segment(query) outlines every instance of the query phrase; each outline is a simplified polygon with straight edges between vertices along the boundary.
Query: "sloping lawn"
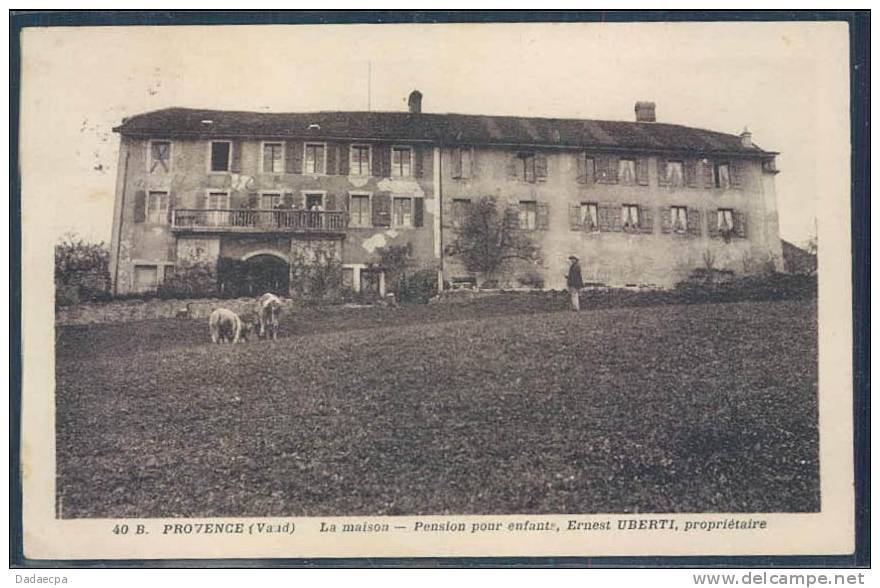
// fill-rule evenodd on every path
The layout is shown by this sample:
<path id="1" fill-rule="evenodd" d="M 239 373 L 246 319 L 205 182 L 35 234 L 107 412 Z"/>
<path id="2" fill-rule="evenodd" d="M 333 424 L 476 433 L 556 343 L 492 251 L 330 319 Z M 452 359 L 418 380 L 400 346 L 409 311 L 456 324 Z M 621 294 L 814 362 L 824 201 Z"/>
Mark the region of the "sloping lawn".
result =
<path id="1" fill-rule="evenodd" d="M 203 321 L 172 320 L 59 329 L 57 372 L 58 502 L 64 517 L 99 517 L 456 514 L 479 513 L 726 512 L 814 511 L 819 509 L 815 303 L 809 300 L 610 309 L 573 313 L 555 307 L 518 309 L 481 304 L 303 313 L 286 321 L 280 341 L 210 346 Z"/>

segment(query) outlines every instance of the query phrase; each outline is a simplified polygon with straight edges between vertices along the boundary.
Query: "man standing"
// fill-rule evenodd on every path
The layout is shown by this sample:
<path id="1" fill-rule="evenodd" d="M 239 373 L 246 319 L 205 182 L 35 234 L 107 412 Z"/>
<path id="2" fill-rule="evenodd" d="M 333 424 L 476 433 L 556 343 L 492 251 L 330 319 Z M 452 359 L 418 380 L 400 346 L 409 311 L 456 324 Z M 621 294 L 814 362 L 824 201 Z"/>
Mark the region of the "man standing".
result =
<path id="1" fill-rule="evenodd" d="M 579 300 L 580 292 L 583 287 L 581 268 L 579 264 L 579 259 L 573 255 L 569 257 L 571 264 L 567 276 L 567 284 L 570 296 L 571 305 L 573 311 L 579 311 Z"/>

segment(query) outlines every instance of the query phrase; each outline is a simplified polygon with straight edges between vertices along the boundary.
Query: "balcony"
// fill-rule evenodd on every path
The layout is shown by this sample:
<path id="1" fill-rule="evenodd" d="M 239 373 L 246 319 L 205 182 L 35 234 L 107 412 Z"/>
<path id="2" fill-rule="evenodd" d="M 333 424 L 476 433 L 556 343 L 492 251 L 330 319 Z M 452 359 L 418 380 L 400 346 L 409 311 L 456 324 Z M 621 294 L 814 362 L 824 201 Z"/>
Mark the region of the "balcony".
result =
<path id="1" fill-rule="evenodd" d="M 287 234 L 320 234 L 343 235 L 347 229 L 348 214 L 344 211 L 334 211 L 318 212 L 302 210 L 217 209 L 174 209 L 172 213 L 171 231 L 183 233 L 213 233 L 258 234 L 276 233 Z"/>

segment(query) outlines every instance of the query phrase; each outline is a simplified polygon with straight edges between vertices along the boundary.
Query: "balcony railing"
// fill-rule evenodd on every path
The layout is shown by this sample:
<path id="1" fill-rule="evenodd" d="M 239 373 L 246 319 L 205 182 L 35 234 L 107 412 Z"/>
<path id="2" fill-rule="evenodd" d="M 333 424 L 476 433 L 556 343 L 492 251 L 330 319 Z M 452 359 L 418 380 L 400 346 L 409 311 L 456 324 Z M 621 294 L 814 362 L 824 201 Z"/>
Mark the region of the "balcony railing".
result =
<path id="1" fill-rule="evenodd" d="M 270 210 L 251 209 L 174 209 L 172 213 L 172 231 L 187 232 L 279 233 L 344 233 L 347 227 L 348 214 L 344 211 Z"/>

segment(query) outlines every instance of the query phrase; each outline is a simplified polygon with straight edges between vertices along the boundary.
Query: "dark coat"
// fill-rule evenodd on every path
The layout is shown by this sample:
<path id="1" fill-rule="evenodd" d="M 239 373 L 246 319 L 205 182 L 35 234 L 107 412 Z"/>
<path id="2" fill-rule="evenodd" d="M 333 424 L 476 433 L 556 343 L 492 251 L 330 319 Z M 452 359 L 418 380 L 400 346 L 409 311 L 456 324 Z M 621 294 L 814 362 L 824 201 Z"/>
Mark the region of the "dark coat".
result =
<path id="1" fill-rule="evenodd" d="M 569 271 L 567 275 L 567 286 L 570 288 L 583 288 L 583 283 L 581 269 L 580 265 L 576 262 L 571 265 Z"/>

